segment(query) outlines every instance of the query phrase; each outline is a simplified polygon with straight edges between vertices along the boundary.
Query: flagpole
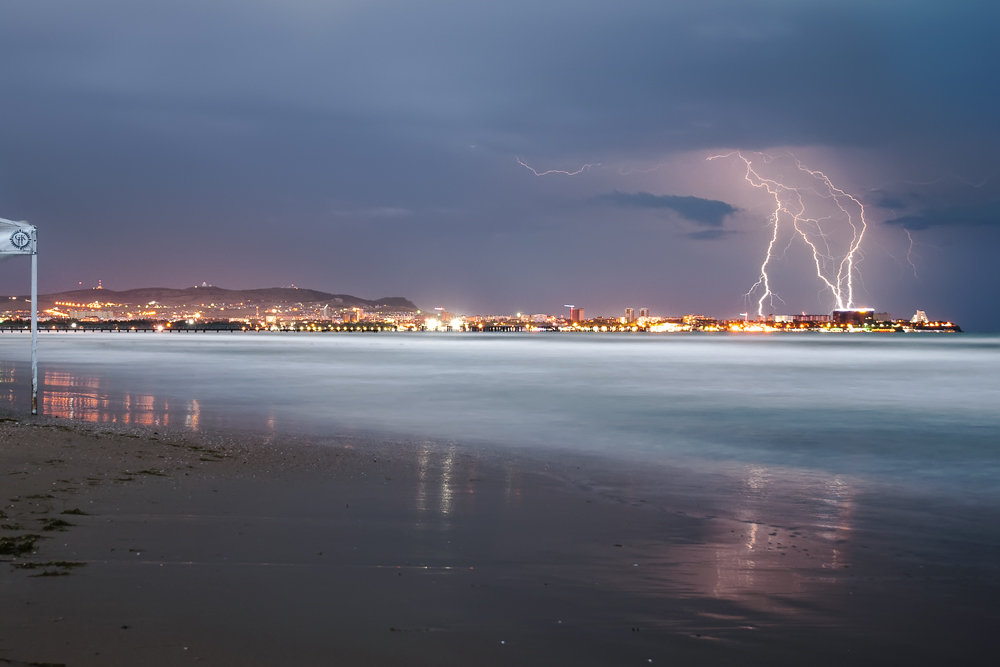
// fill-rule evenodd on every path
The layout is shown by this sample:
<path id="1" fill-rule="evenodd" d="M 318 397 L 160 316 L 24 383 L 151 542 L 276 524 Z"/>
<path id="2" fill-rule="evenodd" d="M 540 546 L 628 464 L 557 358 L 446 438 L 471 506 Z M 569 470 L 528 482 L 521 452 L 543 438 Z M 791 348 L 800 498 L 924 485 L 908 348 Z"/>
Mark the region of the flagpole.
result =
<path id="1" fill-rule="evenodd" d="M 31 329 L 31 353 L 32 375 L 31 404 L 31 415 L 37 415 L 38 390 L 37 347 L 38 328 L 37 309 L 38 300 L 37 279 L 37 244 L 31 256 Z"/>
<path id="2" fill-rule="evenodd" d="M 38 324 L 37 250 L 37 228 L 23 221 L 19 222 L 0 218 L 0 255 L 13 254 L 31 254 L 31 319 L 30 323 L 31 335 L 31 415 L 38 415 L 38 381 L 37 358 Z"/>

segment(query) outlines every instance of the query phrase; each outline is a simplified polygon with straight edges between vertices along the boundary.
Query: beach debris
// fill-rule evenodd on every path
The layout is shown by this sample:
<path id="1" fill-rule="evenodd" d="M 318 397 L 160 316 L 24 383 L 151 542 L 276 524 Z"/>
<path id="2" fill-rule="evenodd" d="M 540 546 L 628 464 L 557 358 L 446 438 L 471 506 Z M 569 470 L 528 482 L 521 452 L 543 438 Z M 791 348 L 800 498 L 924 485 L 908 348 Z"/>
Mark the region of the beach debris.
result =
<path id="1" fill-rule="evenodd" d="M 31 562 L 25 562 L 14 564 L 14 567 L 20 569 L 36 569 L 46 567 L 56 567 L 68 569 L 82 567 L 86 565 L 86 562 L 76 561 L 69 561 L 61 560 L 59 561 Z"/>
<path id="2" fill-rule="evenodd" d="M 0 555 L 8 555 L 19 556 L 29 553 L 33 551 L 38 540 L 42 539 L 42 535 L 28 534 L 8 537 L 0 537 Z"/>
<path id="3" fill-rule="evenodd" d="M 70 561 L 48 561 L 46 562 L 24 562 L 12 564 L 14 568 L 26 570 L 36 570 L 40 569 L 43 571 L 29 576 L 36 577 L 42 577 L 65 576 L 69 575 L 72 569 L 85 566 L 86 562 Z"/>
<path id="4" fill-rule="evenodd" d="M 65 531 L 70 527 L 74 526 L 76 524 L 57 518 L 47 518 L 42 520 L 42 531 Z"/>

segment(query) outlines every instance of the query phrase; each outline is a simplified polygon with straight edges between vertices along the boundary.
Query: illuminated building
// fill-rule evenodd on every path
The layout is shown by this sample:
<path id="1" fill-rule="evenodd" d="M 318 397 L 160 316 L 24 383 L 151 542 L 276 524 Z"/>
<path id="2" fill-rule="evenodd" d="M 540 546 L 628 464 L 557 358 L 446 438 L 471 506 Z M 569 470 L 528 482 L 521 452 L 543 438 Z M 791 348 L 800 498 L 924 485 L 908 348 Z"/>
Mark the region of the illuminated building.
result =
<path id="1" fill-rule="evenodd" d="M 853 326 L 862 327 L 868 325 L 874 324 L 874 309 L 870 308 L 855 308 L 851 309 L 837 309 L 832 312 L 831 317 L 834 324 L 845 326 Z"/>
<path id="2" fill-rule="evenodd" d="M 700 328 L 708 326 L 713 326 L 717 324 L 717 320 L 715 318 L 703 315 L 693 314 L 683 315 L 682 322 L 686 325 Z"/>
<path id="3" fill-rule="evenodd" d="M 624 311 L 624 318 L 626 323 L 633 322 L 635 321 L 635 310 L 631 307 L 627 307 Z"/>
<path id="4" fill-rule="evenodd" d="M 808 314 L 803 313 L 792 318 L 795 323 L 823 323 L 830 322 L 832 318 L 828 315 Z"/>
<path id="5" fill-rule="evenodd" d="M 649 316 L 649 310 L 647 307 L 643 307 L 639 309 L 639 317 L 642 318 L 648 318 Z"/>

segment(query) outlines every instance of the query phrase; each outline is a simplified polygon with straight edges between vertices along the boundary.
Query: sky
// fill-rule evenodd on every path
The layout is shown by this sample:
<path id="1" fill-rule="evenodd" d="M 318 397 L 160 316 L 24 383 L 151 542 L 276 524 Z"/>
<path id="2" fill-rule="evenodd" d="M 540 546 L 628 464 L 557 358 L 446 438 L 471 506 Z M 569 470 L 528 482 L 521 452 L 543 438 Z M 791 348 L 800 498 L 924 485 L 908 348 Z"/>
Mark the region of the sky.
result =
<path id="1" fill-rule="evenodd" d="M 995 2 L 682 0 L 509 0 L 499 4 L 451 0 L 229 0 L 138 3 L 133 0 L 6 0 L 0 7 L 0 218 L 29 221 L 39 229 L 39 289 L 44 293 L 85 287 L 184 287 L 204 282 L 233 289 L 294 285 L 367 298 L 406 296 L 425 309 L 441 306 L 458 313 L 562 312 L 572 302 L 594 316 L 647 306 L 654 315 L 826 312 L 838 305 L 868 306 L 906 318 L 921 308 L 932 318 L 955 319 L 967 329 L 998 331 L 1000 223 L 1000 88 L 997 83 L 999 9 Z M 26 293 L 25 263 L 14 257 L 0 264 L 0 292 Z"/>

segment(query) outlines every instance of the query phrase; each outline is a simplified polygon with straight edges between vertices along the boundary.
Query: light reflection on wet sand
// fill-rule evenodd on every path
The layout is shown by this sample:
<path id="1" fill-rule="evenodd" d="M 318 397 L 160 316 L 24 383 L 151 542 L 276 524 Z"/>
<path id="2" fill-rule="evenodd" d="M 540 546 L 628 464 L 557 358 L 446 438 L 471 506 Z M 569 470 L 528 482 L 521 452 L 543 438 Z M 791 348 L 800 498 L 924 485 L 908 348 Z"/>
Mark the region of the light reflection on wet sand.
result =
<path id="1" fill-rule="evenodd" d="M 827 576 L 827 571 L 848 566 L 846 550 L 850 548 L 851 518 L 854 491 L 842 478 L 812 479 L 806 485 L 799 481 L 792 486 L 799 498 L 790 498 L 787 492 L 781 492 L 781 485 L 788 487 L 788 471 L 778 475 L 763 466 L 746 466 L 742 485 L 732 497 L 731 515 L 735 522 L 717 521 L 719 525 L 710 540 L 714 549 L 714 572 L 706 571 L 707 581 L 703 593 L 772 614 L 789 613 L 789 608 L 781 598 L 807 595 L 810 588 L 820 582 L 835 584 L 837 579 Z M 691 558 L 697 558 L 697 548 Z"/>
<path id="2" fill-rule="evenodd" d="M 679 481 L 677 471 L 661 471 L 671 482 L 659 489 L 648 481 L 620 491 L 618 502 L 644 517 L 634 525 L 624 524 L 613 542 L 619 547 L 608 557 L 605 545 L 596 545 L 599 556 L 586 568 L 595 580 L 603 580 L 606 586 L 647 600 L 655 610 L 657 600 L 714 600 L 724 604 L 731 629 L 782 622 L 809 623 L 819 626 L 832 625 L 841 610 L 829 606 L 828 594 L 837 599 L 845 581 L 842 575 L 850 568 L 857 489 L 846 478 L 747 465 L 724 478 L 716 475 L 705 479 L 700 473 L 687 471 Z M 645 622 L 655 625 L 690 624 L 675 618 L 657 618 L 655 611 L 647 613 Z"/>
<path id="3" fill-rule="evenodd" d="M 416 456 L 416 491 L 414 507 L 417 514 L 416 526 L 423 527 L 429 525 L 428 516 L 436 516 L 438 526 L 446 529 L 450 526 L 448 519 L 454 507 L 456 491 L 453 487 L 453 468 L 455 452 L 454 445 L 440 452 L 429 444 L 420 448 Z"/>
<path id="4" fill-rule="evenodd" d="M 837 664 L 858 650 L 879 657 L 934 655 L 935 648 L 909 636 L 935 626 L 938 637 L 963 638 L 965 630 L 948 619 L 956 611 L 944 605 L 924 616 L 907 611 L 958 593 L 951 571 L 934 570 L 935 562 L 927 561 L 929 579 L 917 586 L 901 579 L 896 550 L 922 551 L 923 536 L 878 535 L 884 517 L 870 505 L 864 519 L 857 516 L 871 490 L 853 479 L 788 469 L 747 466 L 723 476 L 673 470 L 615 471 L 641 479 L 616 498 L 547 471 L 534 459 L 484 461 L 455 445 L 426 443 L 409 453 L 399 453 L 399 462 L 418 473 L 411 476 L 382 475 L 363 501 L 379 506 L 378 515 L 394 517 L 388 525 L 327 523 L 332 539 L 358 547 L 347 562 L 354 567 L 412 571 L 419 579 L 407 581 L 413 602 L 403 627 L 438 627 L 427 641 L 497 632 L 528 645 L 558 646 L 567 632 L 577 644 L 565 654 L 591 665 L 628 656 L 667 659 L 680 641 L 716 642 L 720 657 L 737 659 L 750 649 L 758 660 L 793 647 L 814 664 Z M 340 506 L 308 484 L 295 492 L 313 503 Z M 668 491 L 649 484 L 650 477 L 672 475 L 675 482 Z M 372 612 L 391 626 L 399 609 Z M 982 586 L 997 588 L 996 577 L 983 570 Z M 955 543 L 950 557 L 962 558 L 963 544 Z M 283 536 L 266 541 L 279 544 L 290 538 Z M 786 654 L 779 664 L 794 664 Z M 342 492 L 333 484 L 326 493 Z"/>
<path id="5" fill-rule="evenodd" d="M 846 476 L 749 465 L 729 476 L 705 475 L 668 469 L 643 471 L 646 480 L 617 490 L 576 479 L 572 485 L 585 488 L 592 500 L 539 494 L 537 477 L 506 468 L 493 473 L 512 477 L 473 493 L 459 492 L 463 481 L 479 474 L 461 466 L 447 453 L 420 452 L 420 471 L 415 504 L 421 528 L 438 527 L 466 546 L 457 550 L 450 541 L 439 544 L 435 565 L 488 567 L 499 560 L 516 564 L 518 578 L 528 586 L 540 583 L 547 588 L 536 612 L 550 614 L 595 633 L 624 624 L 633 625 L 651 645 L 679 636 L 718 641 L 734 654 L 762 642 L 826 654 L 812 664 L 833 664 L 857 651 L 872 651 L 871 656 L 935 656 L 941 636 L 967 641 L 974 628 L 963 623 L 989 612 L 969 602 L 959 615 L 943 601 L 967 592 L 963 582 L 956 583 L 952 563 L 959 562 L 977 574 L 976 590 L 998 590 L 997 572 L 989 557 L 971 560 L 956 528 L 943 521 L 927 534 L 892 526 L 894 517 L 878 508 L 878 492 Z M 468 542 L 483 531 L 491 534 L 489 551 L 469 553 Z M 670 488 L 651 486 L 649 476 L 672 475 Z M 923 582 L 906 580 L 908 568 L 923 569 Z M 933 630 L 937 639 L 925 642 L 910 635 Z M 595 605 L 573 599 L 585 590 Z M 901 561 L 898 553 L 928 554 Z M 450 499 L 446 505 L 429 503 L 429 497 Z"/>
<path id="6" fill-rule="evenodd" d="M 697 504 L 706 492 L 692 481 L 666 496 L 646 487 L 642 502 L 619 502 L 640 517 L 633 532 L 631 523 L 587 526 L 585 516 L 549 516 L 553 536 L 562 530 L 599 539 L 589 544 L 590 549 L 561 553 L 556 569 L 599 582 L 621 593 L 652 599 L 712 599 L 729 602 L 744 612 L 732 617 L 744 624 L 753 622 L 750 617 L 757 612 L 773 619 L 803 615 L 802 602 L 814 596 L 807 606 L 816 610 L 822 609 L 822 590 L 844 584 L 837 574 L 851 567 L 852 520 L 856 491 L 849 480 L 839 476 L 794 478 L 794 471 L 776 471 L 760 466 L 745 466 L 740 477 L 731 479 L 729 488 L 717 488 L 710 498 L 710 511 Z M 416 529 L 460 532 L 471 528 L 461 522 L 484 518 L 474 510 L 475 503 L 517 511 L 535 492 L 517 466 L 509 462 L 502 468 L 503 482 L 496 487 L 476 490 L 478 473 L 468 461 L 456 458 L 455 446 L 436 448 L 429 444 L 414 453 L 416 470 L 412 510 Z M 552 576 L 552 562 L 527 565 L 541 575 Z M 679 517 L 678 525 L 660 513 L 667 510 Z M 667 530 L 650 530 L 650 519 Z M 813 618 L 813 623 L 830 623 L 831 619 Z M 482 498 L 487 491 L 497 494 L 495 498 Z M 618 545 L 608 558 L 608 545 Z M 547 548 L 563 551 L 555 543 Z"/>
<path id="7" fill-rule="evenodd" d="M 454 443 L 442 444 L 424 441 L 412 455 L 415 472 L 412 510 L 415 516 L 413 527 L 443 531 L 454 530 L 461 516 L 475 515 L 483 491 L 481 483 L 483 479 L 477 459 L 462 455 L 462 449 Z M 521 474 L 513 461 L 500 462 L 503 478 L 501 497 L 488 499 L 490 503 L 500 501 L 504 506 L 516 507 L 522 499 Z"/>

